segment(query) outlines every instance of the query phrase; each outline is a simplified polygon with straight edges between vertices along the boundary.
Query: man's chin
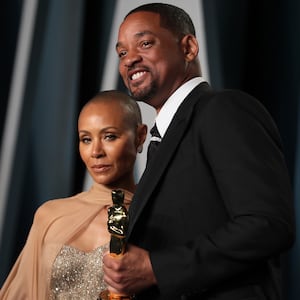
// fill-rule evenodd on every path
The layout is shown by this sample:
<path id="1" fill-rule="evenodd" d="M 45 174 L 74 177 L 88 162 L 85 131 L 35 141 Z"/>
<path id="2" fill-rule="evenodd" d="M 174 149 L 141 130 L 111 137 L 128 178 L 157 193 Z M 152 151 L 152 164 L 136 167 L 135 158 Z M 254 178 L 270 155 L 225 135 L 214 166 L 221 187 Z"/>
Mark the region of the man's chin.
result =
<path id="1" fill-rule="evenodd" d="M 152 98 L 154 96 L 154 92 L 153 89 L 149 89 L 145 88 L 143 89 L 139 88 L 141 89 L 130 90 L 131 96 L 137 101 L 144 102 L 148 103 Z"/>
<path id="2" fill-rule="evenodd" d="M 131 94 L 132 98 L 133 98 L 137 101 L 144 101 L 146 97 L 146 94 L 142 91 L 141 91 L 136 90 L 132 92 L 131 90 Z"/>

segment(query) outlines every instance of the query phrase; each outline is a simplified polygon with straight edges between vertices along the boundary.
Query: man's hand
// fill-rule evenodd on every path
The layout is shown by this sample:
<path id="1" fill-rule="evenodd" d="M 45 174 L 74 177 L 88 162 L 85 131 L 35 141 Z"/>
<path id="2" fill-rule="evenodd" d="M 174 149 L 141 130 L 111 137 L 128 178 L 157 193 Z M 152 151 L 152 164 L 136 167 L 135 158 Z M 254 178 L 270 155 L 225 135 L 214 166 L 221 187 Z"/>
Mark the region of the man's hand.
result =
<path id="1" fill-rule="evenodd" d="M 131 295 L 135 294 L 151 286 L 156 284 L 156 279 L 152 269 L 149 253 L 145 250 L 132 245 L 128 245 L 127 250 L 122 256 L 113 257 L 108 253 L 104 256 L 103 261 L 104 279 L 110 288 L 111 291 L 117 291 L 124 294 Z"/>

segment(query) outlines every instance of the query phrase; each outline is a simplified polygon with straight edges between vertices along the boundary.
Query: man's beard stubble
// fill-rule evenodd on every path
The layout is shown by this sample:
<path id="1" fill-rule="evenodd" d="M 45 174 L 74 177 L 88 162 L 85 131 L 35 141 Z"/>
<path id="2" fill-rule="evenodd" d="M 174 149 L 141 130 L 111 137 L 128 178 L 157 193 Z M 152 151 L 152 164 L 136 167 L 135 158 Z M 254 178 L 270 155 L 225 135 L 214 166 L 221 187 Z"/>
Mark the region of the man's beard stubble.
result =
<path id="1" fill-rule="evenodd" d="M 152 82 L 148 87 L 144 88 L 138 88 L 133 92 L 129 84 L 129 90 L 131 95 L 134 100 L 147 103 L 148 104 L 152 103 L 151 102 L 151 100 L 156 94 L 158 89 L 156 84 L 154 83 L 156 82 Z"/>

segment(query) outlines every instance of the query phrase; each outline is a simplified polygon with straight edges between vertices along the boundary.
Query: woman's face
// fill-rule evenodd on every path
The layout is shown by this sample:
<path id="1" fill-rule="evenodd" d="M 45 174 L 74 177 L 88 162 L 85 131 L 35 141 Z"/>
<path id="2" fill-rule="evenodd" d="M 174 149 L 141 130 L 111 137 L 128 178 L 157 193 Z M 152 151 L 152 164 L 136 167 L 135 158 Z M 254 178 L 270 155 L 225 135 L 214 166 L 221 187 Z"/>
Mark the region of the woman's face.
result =
<path id="1" fill-rule="evenodd" d="M 95 182 L 111 187 L 129 189 L 133 183 L 133 170 L 136 157 L 138 144 L 136 128 L 130 128 L 130 126 L 124 117 L 124 109 L 117 101 L 110 101 L 108 102 L 102 102 L 92 103 L 83 109 L 79 117 L 78 123 L 79 141 L 79 149 L 81 157 L 88 171 Z"/>

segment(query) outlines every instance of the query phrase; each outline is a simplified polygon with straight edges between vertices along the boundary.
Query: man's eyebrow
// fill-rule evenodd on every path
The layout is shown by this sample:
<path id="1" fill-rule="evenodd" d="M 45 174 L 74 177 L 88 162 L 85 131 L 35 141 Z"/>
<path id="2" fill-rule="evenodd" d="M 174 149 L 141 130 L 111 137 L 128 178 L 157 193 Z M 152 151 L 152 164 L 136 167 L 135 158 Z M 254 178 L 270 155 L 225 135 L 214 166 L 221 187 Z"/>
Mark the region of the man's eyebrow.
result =
<path id="1" fill-rule="evenodd" d="M 145 30 L 146 31 L 137 32 L 134 36 L 135 38 L 139 38 L 145 36 L 143 35 L 151 34 L 149 35 L 153 35 L 155 34 L 151 31 Z M 117 42 L 116 44 L 116 48 L 120 47 L 122 46 L 122 42 Z"/>

